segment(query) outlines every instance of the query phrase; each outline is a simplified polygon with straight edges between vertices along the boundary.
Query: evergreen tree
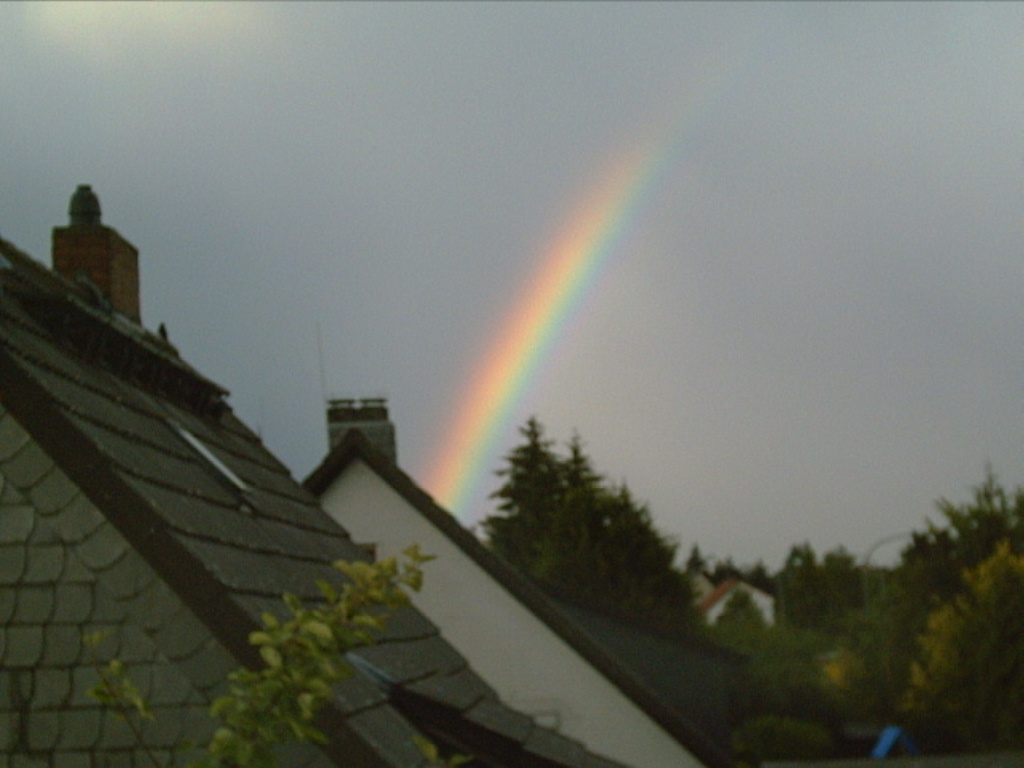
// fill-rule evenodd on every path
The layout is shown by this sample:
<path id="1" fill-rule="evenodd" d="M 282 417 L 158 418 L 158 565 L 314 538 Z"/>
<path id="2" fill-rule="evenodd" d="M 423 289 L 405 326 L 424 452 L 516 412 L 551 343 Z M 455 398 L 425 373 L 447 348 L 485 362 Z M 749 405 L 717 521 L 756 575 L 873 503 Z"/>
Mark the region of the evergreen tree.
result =
<path id="1" fill-rule="evenodd" d="M 505 481 L 494 494 L 500 513 L 483 520 L 483 529 L 491 548 L 514 566 L 544 586 L 586 602 L 597 602 L 691 628 L 697 623 L 688 576 L 673 566 L 677 546 L 655 529 L 647 507 L 636 502 L 626 485 L 611 486 L 594 468 L 578 434 L 572 437 L 565 456 L 556 453 L 537 418 L 530 418 L 520 432 L 525 440 L 505 457 L 505 466 L 497 472 Z"/>
<path id="2" fill-rule="evenodd" d="M 510 563 L 534 565 L 541 553 L 545 530 L 549 525 L 547 510 L 562 497 L 562 471 L 560 463 L 553 451 L 553 442 L 544 437 L 544 427 L 532 416 L 520 432 L 526 442 L 516 447 L 505 459 L 507 465 L 496 474 L 505 478 L 505 484 L 491 496 L 499 500 L 498 509 L 505 515 L 489 517 L 483 521 L 483 528 L 492 548 Z"/>
<path id="3" fill-rule="evenodd" d="M 700 550 L 699 546 L 695 543 L 691 548 L 690 552 L 685 565 L 685 570 L 691 577 L 695 577 L 703 573 L 707 567 L 707 562 Z"/>
<path id="4" fill-rule="evenodd" d="M 784 620 L 793 626 L 836 634 L 840 633 L 848 617 L 863 606 L 863 589 L 862 572 L 858 567 L 853 556 L 841 547 L 827 553 L 819 560 L 810 544 L 806 542 L 792 547 L 778 579 L 781 591 L 781 613 Z"/>

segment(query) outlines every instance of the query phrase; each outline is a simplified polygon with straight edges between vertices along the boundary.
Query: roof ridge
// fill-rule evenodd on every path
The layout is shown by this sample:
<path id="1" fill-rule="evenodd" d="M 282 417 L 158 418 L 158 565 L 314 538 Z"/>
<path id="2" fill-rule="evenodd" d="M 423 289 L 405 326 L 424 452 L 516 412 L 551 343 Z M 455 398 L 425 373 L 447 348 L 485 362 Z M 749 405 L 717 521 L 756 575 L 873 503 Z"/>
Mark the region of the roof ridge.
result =
<path id="1" fill-rule="evenodd" d="M 84 299 L 82 289 L 66 278 L 49 270 L 5 241 L 0 241 L 0 251 L 11 266 L 0 270 L 0 277 L 12 275 L 0 283 L 21 296 L 20 308 L 65 349 L 90 362 L 131 385 L 169 400 L 203 416 L 218 416 L 228 407 L 225 400 L 228 391 L 202 375 L 182 360 L 175 347 L 140 324 L 125 319 L 115 312 L 98 310 Z M 20 325 L 38 336 L 40 332 L 19 321 Z"/>

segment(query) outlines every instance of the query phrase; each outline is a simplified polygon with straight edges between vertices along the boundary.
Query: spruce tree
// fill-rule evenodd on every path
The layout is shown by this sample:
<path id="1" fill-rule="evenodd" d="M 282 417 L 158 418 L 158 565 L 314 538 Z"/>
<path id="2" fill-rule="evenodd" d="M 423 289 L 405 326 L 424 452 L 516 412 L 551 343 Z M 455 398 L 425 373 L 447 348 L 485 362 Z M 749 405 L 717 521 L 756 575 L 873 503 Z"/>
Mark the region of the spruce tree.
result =
<path id="1" fill-rule="evenodd" d="M 557 453 L 539 421 L 532 417 L 520 431 L 525 441 L 505 456 L 505 466 L 496 473 L 505 481 L 494 494 L 500 512 L 483 520 L 483 528 L 491 548 L 508 562 L 546 588 L 585 603 L 602 605 L 680 627 L 692 628 L 697 623 L 688 576 L 674 567 L 676 544 L 656 530 L 648 509 L 634 499 L 627 485 L 611 485 L 594 468 L 579 436 L 574 435 L 564 456 Z"/>
<path id="2" fill-rule="evenodd" d="M 505 479 L 505 484 L 491 496 L 499 500 L 498 509 L 505 515 L 489 517 L 483 521 L 483 528 L 493 549 L 509 562 L 521 567 L 532 566 L 539 554 L 539 546 L 548 523 L 548 509 L 562 497 L 560 464 L 553 450 L 553 442 L 544 437 L 544 428 L 536 418 L 531 417 L 520 432 L 525 442 L 512 450 L 505 458 L 506 466 L 497 473 Z"/>

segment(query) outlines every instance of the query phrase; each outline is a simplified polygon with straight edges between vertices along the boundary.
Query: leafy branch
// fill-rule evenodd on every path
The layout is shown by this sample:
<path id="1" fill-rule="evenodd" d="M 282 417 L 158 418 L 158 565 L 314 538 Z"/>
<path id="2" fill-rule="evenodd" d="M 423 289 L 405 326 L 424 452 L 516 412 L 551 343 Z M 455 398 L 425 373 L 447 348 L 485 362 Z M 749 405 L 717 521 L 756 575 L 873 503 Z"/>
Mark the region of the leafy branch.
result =
<path id="1" fill-rule="evenodd" d="M 318 714 L 330 700 L 333 686 L 353 672 L 343 656 L 347 651 L 374 643 L 376 636 L 385 629 L 389 613 L 409 603 L 409 591 L 418 591 L 423 583 L 422 564 L 432 559 L 413 546 L 403 551 L 403 559 L 387 558 L 375 563 L 338 561 L 333 565 L 347 578 L 340 590 L 325 581 L 317 582 L 323 601 L 308 607 L 292 594 L 282 596 L 289 617 L 281 619 L 269 613 L 262 614 L 262 628 L 249 634 L 249 642 L 257 648 L 264 665 L 258 669 L 241 668 L 228 675 L 229 693 L 215 700 L 210 707 L 211 716 L 220 722 L 201 757 L 191 768 L 278 768 L 276 747 L 297 742 L 326 743 L 327 737 L 315 723 Z M 97 666 L 101 681 L 89 692 L 97 701 L 114 709 L 127 722 L 139 744 L 144 744 L 139 720 L 153 719 L 152 711 L 126 674 L 121 662 L 115 659 L 103 667 Z M 443 763 L 435 746 L 425 741 L 419 745 L 430 765 L 458 765 L 463 759 Z M 147 752 L 155 768 L 164 768 L 151 752 Z"/>
<path id="2" fill-rule="evenodd" d="M 89 695 L 102 704 L 109 707 L 127 726 L 154 766 L 159 766 L 159 761 L 143 740 L 141 721 L 151 721 L 155 718 L 150 707 L 128 675 L 121 660 L 113 659 L 103 665 L 98 661 L 94 649 L 106 638 L 106 633 L 98 632 L 83 636 L 83 643 L 89 651 L 90 657 L 100 681 L 88 691 Z"/>

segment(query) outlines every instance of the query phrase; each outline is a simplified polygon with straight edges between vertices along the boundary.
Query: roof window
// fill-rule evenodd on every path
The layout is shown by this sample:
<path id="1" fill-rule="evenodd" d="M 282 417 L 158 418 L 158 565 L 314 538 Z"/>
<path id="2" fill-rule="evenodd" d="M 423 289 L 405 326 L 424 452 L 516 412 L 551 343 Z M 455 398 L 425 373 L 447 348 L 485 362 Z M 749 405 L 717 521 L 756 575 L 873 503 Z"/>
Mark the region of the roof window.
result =
<path id="1" fill-rule="evenodd" d="M 229 468 L 219 459 L 194 435 L 183 427 L 175 424 L 172 425 L 180 436 L 199 454 L 232 486 L 239 491 L 246 491 L 248 486 Z"/>

